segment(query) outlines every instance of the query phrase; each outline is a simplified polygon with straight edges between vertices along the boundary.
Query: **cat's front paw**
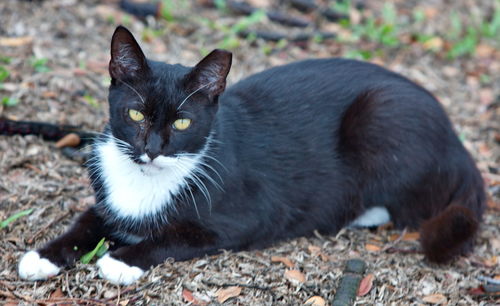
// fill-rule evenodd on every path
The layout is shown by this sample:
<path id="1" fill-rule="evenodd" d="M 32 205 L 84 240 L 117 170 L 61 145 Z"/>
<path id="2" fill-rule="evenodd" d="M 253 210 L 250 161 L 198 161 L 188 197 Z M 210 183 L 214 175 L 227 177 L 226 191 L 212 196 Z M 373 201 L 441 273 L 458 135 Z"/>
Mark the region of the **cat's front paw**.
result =
<path id="1" fill-rule="evenodd" d="M 99 269 L 99 275 L 103 278 L 109 281 L 114 284 L 123 285 L 128 285 L 134 282 L 141 277 L 144 273 L 144 271 L 138 267 L 134 266 L 130 266 L 123 262 L 111 257 L 108 253 L 101 258 L 97 261 L 97 265 Z"/>
<path id="2" fill-rule="evenodd" d="M 19 263 L 18 270 L 19 275 L 21 278 L 33 281 L 36 280 L 44 280 L 50 277 L 58 274 L 61 268 L 57 266 L 45 258 L 41 258 L 38 252 L 34 251 L 29 251 L 23 255 Z"/>

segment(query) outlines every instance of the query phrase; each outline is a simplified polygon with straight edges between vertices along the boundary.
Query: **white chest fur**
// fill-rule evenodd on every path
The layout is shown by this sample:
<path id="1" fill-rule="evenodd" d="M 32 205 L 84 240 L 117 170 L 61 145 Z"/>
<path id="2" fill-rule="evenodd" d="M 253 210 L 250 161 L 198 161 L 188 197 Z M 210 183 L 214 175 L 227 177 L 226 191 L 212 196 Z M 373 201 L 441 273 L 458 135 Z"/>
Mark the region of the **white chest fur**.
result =
<path id="1" fill-rule="evenodd" d="M 187 184 L 187 180 L 198 165 L 203 153 L 187 157 L 171 157 L 159 156 L 151 163 L 144 165 L 140 165 L 134 162 L 120 150 L 114 140 L 110 139 L 98 145 L 97 149 L 98 155 L 98 161 L 107 196 L 107 205 L 121 217 L 138 219 L 155 214 L 172 203 L 172 198 L 181 192 Z"/>

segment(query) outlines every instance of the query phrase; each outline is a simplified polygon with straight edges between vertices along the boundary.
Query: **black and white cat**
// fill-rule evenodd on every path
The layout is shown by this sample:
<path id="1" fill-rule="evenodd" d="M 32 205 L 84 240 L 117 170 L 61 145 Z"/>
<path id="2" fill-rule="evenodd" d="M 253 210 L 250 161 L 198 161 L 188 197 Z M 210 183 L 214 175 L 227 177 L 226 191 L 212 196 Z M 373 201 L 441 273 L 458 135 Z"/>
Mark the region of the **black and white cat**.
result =
<path id="1" fill-rule="evenodd" d="M 332 235 L 347 225 L 374 226 L 392 220 L 397 227 L 420 228 L 423 251 L 429 260 L 440 263 L 470 251 L 484 210 L 485 196 L 481 177 L 473 161 L 456 136 L 443 109 L 430 93 L 405 78 L 372 64 L 342 59 L 308 60 L 270 69 L 247 78 L 225 91 L 226 77 L 231 67 L 231 53 L 216 49 L 193 68 L 147 60 L 131 33 L 123 27 L 117 27 L 112 39 L 109 70 L 112 78 L 109 94 L 110 120 L 104 134 L 94 145 L 93 157 L 89 164 L 91 181 L 96 195 L 96 204 L 81 215 L 67 232 L 36 251 L 26 252 L 19 264 L 19 274 L 23 279 L 40 280 L 55 275 L 93 248 L 104 237 L 113 242 L 112 250 L 97 262 L 101 277 L 118 284 L 130 284 L 139 278 L 146 270 L 170 257 L 180 260 L 216 253 L 222 249 L 235 250 L 261 248 L 283 239 L 311 234 L 315 230 Z"/>

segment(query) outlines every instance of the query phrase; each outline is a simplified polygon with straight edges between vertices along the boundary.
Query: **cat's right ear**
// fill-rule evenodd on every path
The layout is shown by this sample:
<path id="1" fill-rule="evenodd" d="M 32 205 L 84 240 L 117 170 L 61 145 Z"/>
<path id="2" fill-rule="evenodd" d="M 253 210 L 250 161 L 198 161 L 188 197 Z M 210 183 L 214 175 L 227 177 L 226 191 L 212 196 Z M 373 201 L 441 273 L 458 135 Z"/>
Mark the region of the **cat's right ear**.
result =
<path id="1" fill-rule="evenodd" d="M 112 79 L 117 79 L 122 80 L 135 78 L 148 72 L 149 70 L 146 58 L 139 45 L 130 31 L 126 28 L 120 25 L 116 29 L 112 37 L 111 44 L 111 59 L 109 65 L 109 72 Z"/>

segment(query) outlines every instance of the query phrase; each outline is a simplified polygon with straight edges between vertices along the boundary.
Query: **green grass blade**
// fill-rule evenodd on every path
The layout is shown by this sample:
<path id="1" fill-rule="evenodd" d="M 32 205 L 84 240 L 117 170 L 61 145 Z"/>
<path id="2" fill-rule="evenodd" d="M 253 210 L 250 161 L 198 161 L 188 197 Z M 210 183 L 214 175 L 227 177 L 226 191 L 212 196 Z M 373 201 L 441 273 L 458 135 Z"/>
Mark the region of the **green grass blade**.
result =
<path id="1" fill-rule="evenodd" d="M 107 247 L 105 244 L 105 238 L 102 238 L 93 250 L 83 255 L 80 259 L 80 260 L 83 264 L 87 264 L 97 255 L 98 257 L 104 255 L 108 248 Z"/>
<path id="2" fill-rule="evenodd" d="M 8 226 L 11 223 L 21 217 L 26 216 L 32 213 L 33 211 L 33 209 L 28 209 L 19 212 L 11 216 L 5 220 L 0 223 L 0 228 L 4 228 Z"/>

